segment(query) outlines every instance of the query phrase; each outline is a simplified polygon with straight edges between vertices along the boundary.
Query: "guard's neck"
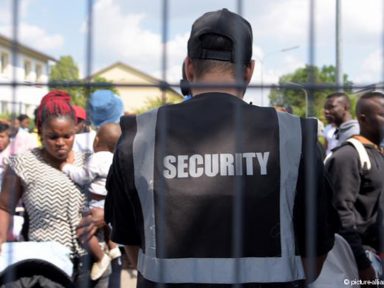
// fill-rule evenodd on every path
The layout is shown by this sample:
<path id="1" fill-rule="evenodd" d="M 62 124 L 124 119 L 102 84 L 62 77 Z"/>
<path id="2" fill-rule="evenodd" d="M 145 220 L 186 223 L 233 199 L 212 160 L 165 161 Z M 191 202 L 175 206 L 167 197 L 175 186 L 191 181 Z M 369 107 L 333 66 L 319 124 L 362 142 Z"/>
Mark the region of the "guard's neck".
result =
<path id="1" fill-rule="evenodd" d="M 233 95 L 242 99 L 244 94 L 244 89 L 236 87 L 238 82 L 232 76 L 226 75 L 222 73 L 210 73 L 192 82 L 197 84 L 202 87 L 196 87 L 191 89 L 193 95 L 197 95 L 205 93 L 225 93 Z"/>

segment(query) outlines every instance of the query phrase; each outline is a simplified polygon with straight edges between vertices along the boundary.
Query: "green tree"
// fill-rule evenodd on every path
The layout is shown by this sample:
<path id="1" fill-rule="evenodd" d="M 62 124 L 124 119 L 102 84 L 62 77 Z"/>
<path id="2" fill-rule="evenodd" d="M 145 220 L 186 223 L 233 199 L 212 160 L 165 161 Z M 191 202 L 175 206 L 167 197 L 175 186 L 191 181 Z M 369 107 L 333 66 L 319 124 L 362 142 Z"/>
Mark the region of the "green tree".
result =
<path id="1" fill-rule="evenodd" d="M 112 90 L 115 94 L 119 94 L 116 88 L 111 82 L 104 78 L 99 76 L 94 77 L 90 82 L 80 79 L 79 74 L 79 70 L 77 65 L 71 56 L 62 56 L 56 64 L 52 68 L 50 74 L 50 90 L 55 89 L 59 89 L 67 91 L 71 96 L 72 103 L 79 106 L 84 107 L 86 106 L 88 97 L 91 93 L 99 89 L 103 89 Z"/>
<path id="2" fill-rule="evenodd" d="M 294 115 L 305 116 L 306 110 L 306 99 L 303 85 L 309 84 L 309 76 L 312 75 L 314 84 L 318 84 L 326 86 L 326 84 L 334 85 L 336 77 L 336 70 L 334 66 L 324 66 L 320 68 L 315 66 L 311 66 L 307 65 L 306 67 L 298 69 L 292 73 L 283 75 L 279 79 L 279 84 L 285 85 L 286 89 L 276 88 L 272 89 L 269 96 L 271 105 L 275 106 L 284 105 L 288 105 L 292 107 Z M 324 120 L 323 111 L 323 106 L 327 95 L 336 91 L 333 89 L 324 88 L 318 89 L 313 92 L 314 107 L 313 108 L 314 115 L 310 115 Z M 348 79 L 348 75 L 344 74 L 343 79 L 346 87 L 345 91 L 351 96 L 351 91 L 350 87 L 352 83 Z M 306 90 L 309 96 L 310 92 L 311 91 Z M 351 99 L 353 103 L 355 99 Z"/>
<path id="3" fill-rule="evenodd" d="M 81 86 L 81 82 L 79 76 L 79 70 L 77 65 L 71 56 L 62 56 L 56 64 L 52 68 L 50 72 L 49 78 L 50 90 L 59 89 L 67 91 L 71 96 L 72 103 L 79 105 L 84 107 L 86 103 L 84 92 L 84 88 Z M 80 85 L 75 87 L 74 83 L 78 83 Z"/>
<path id="4" fill-rule="evenodd" d="M 119 93 L 114 84 L 113 86 L 113 82 L 109 81 L 105 78 L 100 76 L 97 76 L 93 78 L 90 84 L 91 85 L 89 88 L 85 87 L 84 95 L 88 95 L 92 93 L 97 90 L 103 89 L 106 90 L 111 90 L 114 94 L 119 95 Z"/>

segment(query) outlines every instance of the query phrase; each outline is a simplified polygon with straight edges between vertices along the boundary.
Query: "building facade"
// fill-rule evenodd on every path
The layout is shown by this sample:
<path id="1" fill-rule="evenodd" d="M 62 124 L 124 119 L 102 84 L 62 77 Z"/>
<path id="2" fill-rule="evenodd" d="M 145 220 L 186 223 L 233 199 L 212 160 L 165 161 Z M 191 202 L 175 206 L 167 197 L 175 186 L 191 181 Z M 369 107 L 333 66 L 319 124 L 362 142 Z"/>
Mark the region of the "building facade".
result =
<path id="1" fill-rule="evenodd" d="M 151 107 L 162 102 L 167 103 L 174 103 L 181 102 L 184 98 L 177 92 L 170 88 L 163 91 L 159 88 L 161 81 L 122 62 L 117 62 L 91 75 L 91 80 L 100 77 L 116 85 L 116 89 L 124 104 L 124 109 L 126 113 L 136 114 L 142 112 Z"/>
<path id="2" fill-rule="evenodd" d="M 17 43 L 6 37 L 0 34 L 0 115 L 5 115 L 13 113 L 17 115 L 22 114 L 26 114 L 32 117 L 35 109 L 39 104 L 41 99 L 48 91 L 47 85 L 49 76 L 50 66 L 56 62 L 54 58 L 22 44 Z M 13 86 L 14 81 L 17 85 Z"/>

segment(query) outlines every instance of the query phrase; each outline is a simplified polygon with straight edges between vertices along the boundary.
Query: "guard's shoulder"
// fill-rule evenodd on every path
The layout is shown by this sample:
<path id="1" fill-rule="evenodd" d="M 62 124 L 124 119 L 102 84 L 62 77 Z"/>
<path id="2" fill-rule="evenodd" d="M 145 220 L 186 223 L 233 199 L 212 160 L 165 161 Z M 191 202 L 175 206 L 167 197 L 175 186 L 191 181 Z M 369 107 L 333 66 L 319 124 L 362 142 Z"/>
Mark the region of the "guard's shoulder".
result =
<path id="1" fill-rule="evenodd" d="M 136 135 L 137 131 L 137 116 L 135 115 L 128 115 L 120 118 L 121 135 L 116 146 L 116 151 L 118 152 L 125 151 L 127 146 L 131 146 Z"/>
<path id="2" fill-rule="evenodd" d="M 128 131 L 137 126 L 137 116 L 135 115 L 127 115 L 120 118 L 120 124 L 122 132 L 123 133 L 126 131 Z"/>
<path id="3" fill-rule="evenodd" d="M 318 119 L 314 117 L 300 117 L 300 120 L 303 127 L 309 129 L 313 130 L 317 133 L 319 125 L 319 119 Z"/>
<path id="4" fill-rule="evenodd" d="M 318 139 L 318 120 L 315 118 L 308 118 L 300 117 L 301 130 L 303 139 L 303 143 L 317 143 Z"/>

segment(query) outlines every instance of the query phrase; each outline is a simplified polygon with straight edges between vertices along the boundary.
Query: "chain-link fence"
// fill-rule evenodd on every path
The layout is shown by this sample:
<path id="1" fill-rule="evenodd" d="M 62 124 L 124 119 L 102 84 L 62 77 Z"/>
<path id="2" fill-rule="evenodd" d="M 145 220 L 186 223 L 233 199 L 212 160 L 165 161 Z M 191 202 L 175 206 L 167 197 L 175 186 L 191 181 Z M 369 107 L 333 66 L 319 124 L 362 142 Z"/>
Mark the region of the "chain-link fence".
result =
<path id="1" fill-rule="evenodd" d="M 86 27 L 84 28 L 85 58 L 84 81 L 57 80 L 53 82 L 45 81 L 39 82 L 38 87 L 49 88 L 83 88 L 86 96 L 93 88 L 133 88 L 137 89 L 156 88 L 160 90 L 160 103 L 165 104 L 169 99 L 167 95 L 169 91 L 179 91 L 179 84 L 168 80 L 170 52 L 168 45 L 170 33 L 172 1 L 163 0 L 155 4 L 160 6 L 161 13 L 161 25 L 159 29 L 161 36 L 161 49 L 160 80 L 151 84 L 138 81 L 106 83 L 94 81 L 94 38 L 98 32 L 94 28 L 95 22 L 99 20 L 94 18 L 95 1 L 90 0 L 86 3 Z M 316 63 L 315 55 L 318 48 L 316 41 L 317 25 L 323 25 L 316 22 L 316 0 L 308 0 L 308 21 L 306 29 L 308 42 L 300 44 L 301 47 L 307 47 L 308 57 L 306 62 L 309 67 L 307 81 L 299 83 L 289 81 L 282 81 L 278 84 L 271 84 L 263 80 L 263 71 L 261 71 L 261 81 L 257 83 L 252 82 L 247 88 L 250 93 L 255 92 L 260 97 L 264 99 L 265 92 L 270 90 L 279 93 L 289 90 L 304 98 L 305 114 L 300 116 L 315 116 L 316 92 L 325 90 L 330 91 L 348 90 L 352 95 L 368 90 L 383 89 L 382 84 L 362 84 L 344 83 L 342 79 L 341 46 L 341 35 L 336 36 L 336 67 L 334 83 L 319 83 L 315 69 Z M 13 117 L 22 113 L 30 113 L 36 106 L 30 103 L 26 107 L 16 94 L 24 87 L 36 85 L 27 79 L 32 70 L 31 63 L 25 62 L 23 68 L 25 72 L 24 78 L 21 82 L 16 67 L 20 66 L 19 58 L 21 53 L 25 52 L 26 47 L 19 43 L 20 1 L 12 0 L 12 22 L 11 53 L 9 58 L 4 54 L 2 58 L 0 70 L 9 64 L 14 68 L 9 70 L 11 81 L 4 81 L 0 83 L 1 89 L 12 88 L 12 98 L 1 102 L 1 112 L 10 113 L 9 105 L 13 106 L 11 110 Z M 310 197 L 306 197 L 306 209 L 307 255 L 315 255 L 316 240 L 322 235 L 316 235 L 315 220 L 317 203 L 314 196 L 316 177 L 313 163 L 317 161 L 312 157 L 307 157 L 305 164 L 306 176 L 305 189 Z M 244 204 L 240 195 L 244 183 L 240 179 L 234 188 L 236 192 L 234 199 L 233 217 L 232 254 L 235 259 L 241 259 L 243 238 L 242 224 L 243 218 L 242 209 Z M 238 0 L 233 2 L 232 6 L 234 11 L 241 15 L 247 15 L 246 9 L 253 5 L 261 5 L 260 1 L 251 2 Z M 218 83 L 207 87 L 242 87 L 243 82 L 240 76 L 237 85 L 229 85 L 225 83 Z M 234 267 L 236 279 L 241 279 L 240 261 Z M 165 235 L 159 235 L 159 254 L 163 250 Z M 235 114 L 235 123 L 243 123 L 243 117 L 238 110 Z M 159 123 L 161 134 L 165 135 L 167 130 L 167 122 Z M 35 78 L 41 77 L 43 67 L 36 65 Z M 189 83 L 189 88 L 199 88 L 204 87 L 204 83 Z M 315 262 L 310 262 L 308 274 L 315 274 Z M 313 155 L 315 147 L 308 146 L 304 154 Z M 236 139 L 241 139 L 242 126 L 236 128 Z M 335 0 L 335 11 L 340 13 L 340 1 Z M 160 199 L 159 204 L 159 210 L 165 209 L 166 203 Z M 265 55 L 263 59 L 257 56 L 263 70 Z M 60 20 L 64 26 L 66 21 L 70 21 L 70 15 L 67 15 L 65 20 Z M 381 57 L 381 75 L 384 70 L 383 57 Z M 159 226 L 165 225 L 166 221 L 159 219 Z M 336 27 L 337 33 L 341 33 L 340 27 Z M 158 215 L 165 215 L 165 211 L 160 211 Z M 61 3 L 56 3 L 59 10 Z M 115 27 L 117 34 L 120 27 Z M 257 26 L 252 29 L 263 29 Z M 165 187 L 165 182 L 159 185 Z M 180 64 L 180 78 L 182 77 Z M 233 286 L 240 287 L 240 283 Z M 337 12 L 334 17 L 339 17 Z M 384 44 L 384 38 L 380 40 Z M 7 275 L 12 278 L 15 275 Z M 160 283 L 157 287 L 163 287 Z M 377 8 L 383 10 L 382 6 Z M 183 100 L 181 96 L 178 101 Z M 370 21 L 369 16 L 366 21 Z M 336 23 L 340 24 L 337 19 Z M 262 99 L 259 103 L 263 103 Z"/>

